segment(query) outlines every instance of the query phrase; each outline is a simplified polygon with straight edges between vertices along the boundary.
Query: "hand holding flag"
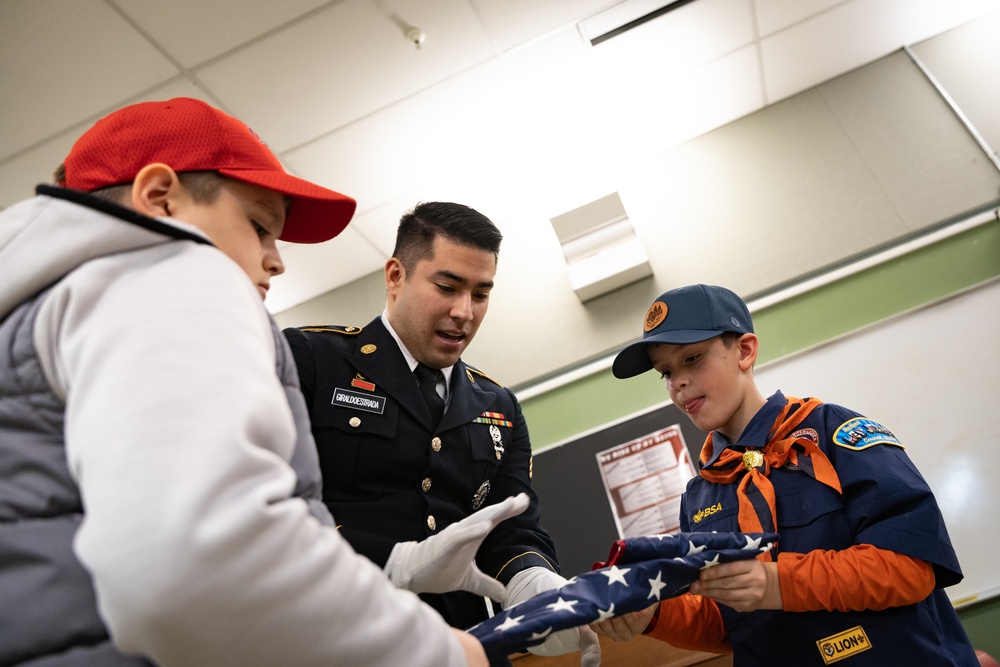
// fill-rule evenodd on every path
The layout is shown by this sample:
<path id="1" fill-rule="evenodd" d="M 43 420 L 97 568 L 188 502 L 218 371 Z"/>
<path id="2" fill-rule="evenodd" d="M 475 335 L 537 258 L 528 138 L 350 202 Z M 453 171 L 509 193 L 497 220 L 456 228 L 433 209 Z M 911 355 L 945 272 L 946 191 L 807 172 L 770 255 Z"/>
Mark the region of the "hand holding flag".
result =
<path id="1" fill-rule="evenodd" d="M 574 577 L 561 586 L 540 593 L 469 629 L 490 654 L 508 654 L 542 643 L 553 632 L 601 621 L 629 612 L 642 610 L 659 601 L 685 592 L 702 570 L 721 563 L 753 558 L 769 550 L 778 539 L 776 534 L 719 533 L 681 533 L 673 536 L 662 535 L 619 540 L 614 544 L 608 562 L 595 564 L 595 570 Z"/>

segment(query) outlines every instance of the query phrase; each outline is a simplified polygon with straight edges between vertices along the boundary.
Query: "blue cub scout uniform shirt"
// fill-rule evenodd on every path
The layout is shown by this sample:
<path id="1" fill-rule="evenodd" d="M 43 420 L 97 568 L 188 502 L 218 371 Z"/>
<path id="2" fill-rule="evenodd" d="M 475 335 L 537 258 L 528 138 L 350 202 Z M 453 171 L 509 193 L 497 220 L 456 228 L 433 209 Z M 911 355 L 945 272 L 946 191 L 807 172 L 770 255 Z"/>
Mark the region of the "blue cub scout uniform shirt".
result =
<path id="1" fill-rule="evenodd" d="M 814 440 L 829 459 L 840 479 L 843 495 L 791 466 L 771 470 L 769 477 L 775 492 L 779 539 L 778 552 L 806 553 L 815 550 L 842 550 L 857 544 L 869 544 L 926 561 L 933 566 L 937 586 L 929 597 L 917 604 L 880 611 L 846 612 L 786 612 L 769 610 L 741 613 L 719 604 L 734 651 L 734 666 L 802 666 L 835 664 L 845 667 L 905 665 L 978 667 L 978 661 L 950 601 L 942 589 L 961 581 L 961 571 L 933 494 L 896 439 L 885 427 L 839 405 L 822 404 L 806 417 L 795 433 Z M 715 484 L 697 476 L 689 481 L 681 506 L 681 531 L 738 531 L 737 484 Z M 716 431 L 713 461 L 726 446 L 763 448 L 772 424 L 787 400 L 778 391 L 753 418 L 736 444 L 731 445 Z"/>

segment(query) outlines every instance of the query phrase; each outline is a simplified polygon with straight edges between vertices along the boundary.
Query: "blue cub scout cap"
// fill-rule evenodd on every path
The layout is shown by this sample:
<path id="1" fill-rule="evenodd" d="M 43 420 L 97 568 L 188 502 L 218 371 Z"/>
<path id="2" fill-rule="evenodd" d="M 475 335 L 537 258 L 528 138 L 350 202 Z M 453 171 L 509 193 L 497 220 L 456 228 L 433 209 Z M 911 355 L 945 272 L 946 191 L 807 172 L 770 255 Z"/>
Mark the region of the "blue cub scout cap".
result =
<path id="1" fill-rule="evenodd" d="M 652 343 L 689 344 L 704 341 L 726 332 L 753 333 L 752 319 L 745 303 L 739 296 L 724 287 L 699 284 L 679 288 L 665 292 L 649 307 L 644 318 L 642 340 L 628 346 L 619 352 L 613 363 L 612 370 L 615 377 L 622 379 L 632 377 L 652 369 L 652 364 L 645 347 Z"/>

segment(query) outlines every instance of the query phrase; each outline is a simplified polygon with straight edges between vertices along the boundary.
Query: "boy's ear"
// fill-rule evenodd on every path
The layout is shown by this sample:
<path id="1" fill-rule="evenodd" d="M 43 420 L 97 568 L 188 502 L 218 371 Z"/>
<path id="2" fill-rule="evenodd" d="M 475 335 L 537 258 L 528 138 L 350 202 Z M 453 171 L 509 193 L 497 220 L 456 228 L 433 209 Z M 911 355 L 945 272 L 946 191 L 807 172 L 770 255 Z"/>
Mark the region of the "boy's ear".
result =
<path id="1" fill-rule="evenodd" d="M 166 164 L 158 163 L 153 163 L 142 168 L 133 181 L 131 193 L 131 205 L 137 212 L 150 217 L 170 217 L 174 199 L 181 193 L 182 187 L 175 171 Z"/>
<path id="2" fill-rule="evenodd" d="M 742 335 L 737 341 L 737 348 L 739 352 L 739 366 L 742 371 L 746 371 L 752 369 L 757 358 L 759 346 L 759 341 L 756 335 L 751 333 L 747 333 Z"/>

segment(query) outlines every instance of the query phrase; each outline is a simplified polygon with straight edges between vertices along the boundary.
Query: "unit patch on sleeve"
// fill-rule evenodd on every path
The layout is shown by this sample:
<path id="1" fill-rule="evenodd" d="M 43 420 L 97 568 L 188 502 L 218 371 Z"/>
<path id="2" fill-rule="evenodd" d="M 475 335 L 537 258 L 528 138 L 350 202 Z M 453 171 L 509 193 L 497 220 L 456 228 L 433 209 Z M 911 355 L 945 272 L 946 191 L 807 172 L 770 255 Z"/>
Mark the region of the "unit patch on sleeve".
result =
<path id="1" fill-rule="evenodd" d="M 857 417 L 847 421 L 837 428 L 832 438 L 834 444 L 848 449 L 861 450 L 877 444 L 887 444 L 900 447 L 904 447 L 891 431 L 877 422 L 867 418 Z"/>
<path id="2" fill-rule="evenodd" d="M 825 665 L 832 664 L 872 648 L 869 639 L 861 626 L 856 626 L 850 629 L 817 641 L 816 643 Z"/>

